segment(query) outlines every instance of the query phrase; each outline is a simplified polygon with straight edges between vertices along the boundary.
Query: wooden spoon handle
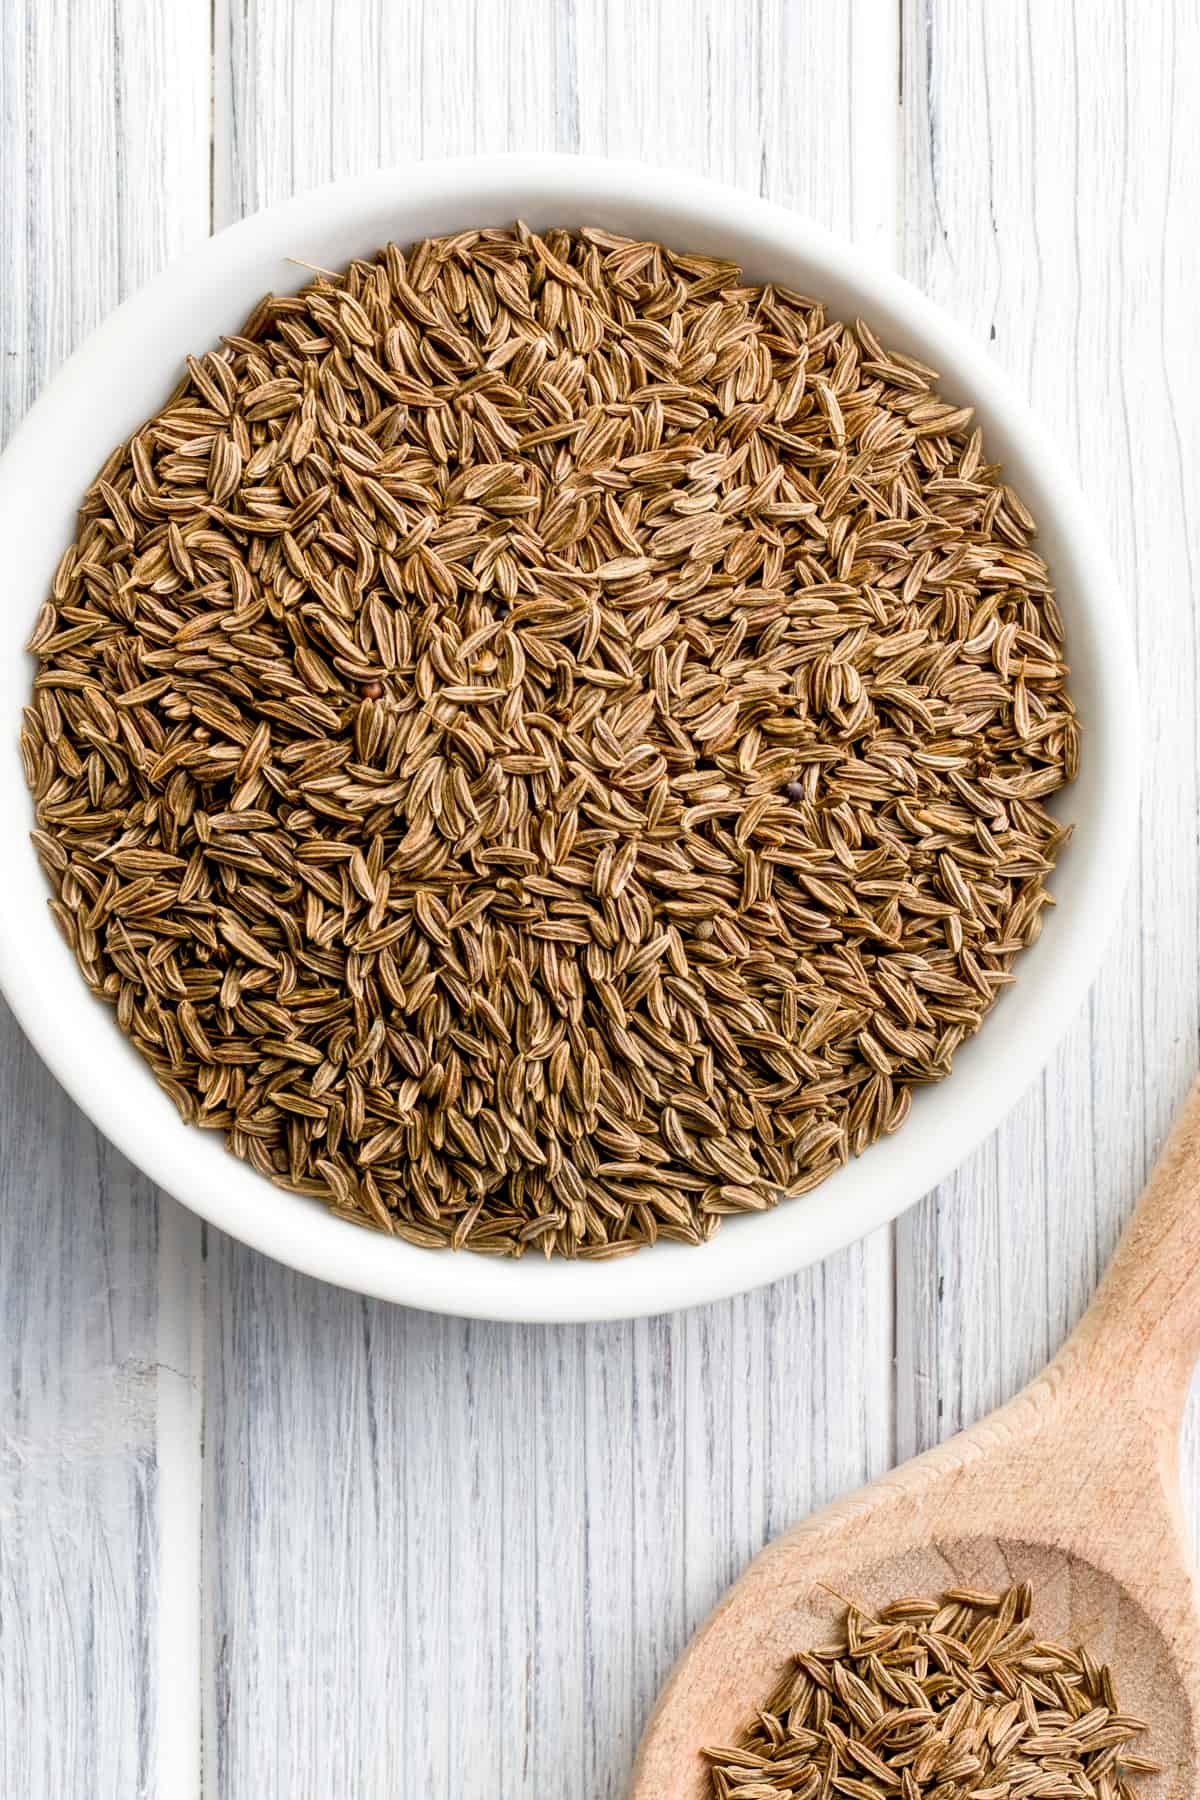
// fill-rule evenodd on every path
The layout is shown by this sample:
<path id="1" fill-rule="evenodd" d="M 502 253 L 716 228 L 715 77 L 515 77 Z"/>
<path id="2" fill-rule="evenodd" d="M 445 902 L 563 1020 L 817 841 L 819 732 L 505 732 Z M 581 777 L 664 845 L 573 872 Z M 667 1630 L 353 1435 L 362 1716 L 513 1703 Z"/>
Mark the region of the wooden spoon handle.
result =
<path id="1" fill-rule="evenodd" d="M 1107 1393 L 1114 1398 L 1136 1387 L 1139 1406 L 1172 1433 L 1176 1431 L 1200 1349 L 1200 1084 L 1197 1080 L 1182 1107 L 1163 1152 L 1092 1303 L 1059 1360 L 1058 1368 L 1072 1386 L 1085 1381 L 1092 1405 Z"/>

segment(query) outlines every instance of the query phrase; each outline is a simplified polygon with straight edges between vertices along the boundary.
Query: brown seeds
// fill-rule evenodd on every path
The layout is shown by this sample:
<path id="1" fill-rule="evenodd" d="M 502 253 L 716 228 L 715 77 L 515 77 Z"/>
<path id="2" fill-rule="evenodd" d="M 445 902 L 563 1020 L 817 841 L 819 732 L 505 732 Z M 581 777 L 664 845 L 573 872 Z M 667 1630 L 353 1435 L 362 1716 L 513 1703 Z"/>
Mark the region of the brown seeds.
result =
<path id="1" fill-rule="evenodd" d="M 38 662 L 21 743 L 55 915 L 84 972 L 182 1111 L 282 1185 L 419 1244 L 605 1258 L 661 1239 L 701 1243 L 725 1217 L 804 1192 L 905 1119 L 913 1086 L 943 1077 L 1039 931 L 1047 875 L 1066 836 L 1043 803 L 1073 775 L 1079 750 L 1059 617 L 1024 506 L 1001 482 L 967 411 L 940 400 L 931 373 L 796 294 L 743 283 L 736 267 L 593 230 L 534 234 L 518 224 L 385 251 L 290 296 L 269 296 L 224 348 L 189 361 L 186 382 L 96 477 L 29 644 Z"/>
<path id="2" fill-rule="evenodd" d="M 955 1590 L 936 1600 L 902 1598 L 873 1616 L 851 1605 L 842 1642 L 798 1655 L 736 1746 L 706 1748 L 715 1800 L 796 1800 L 796 1796 L 839 1795 L 907 1800 L 1032 1800 L 1052 1796 L 1126 1800 L 1137 1774 L 1160 1772 L 1159 1764 L 1130 1745 L 1148 1729 L 1144 1721 L 1118 1712 L 1109 1668 L 1098 1666 L 1089 1652 L 1038 1641 L 1031 1621 L 1032 1593 L 1026 1583 L 1000 1594 Z"/>

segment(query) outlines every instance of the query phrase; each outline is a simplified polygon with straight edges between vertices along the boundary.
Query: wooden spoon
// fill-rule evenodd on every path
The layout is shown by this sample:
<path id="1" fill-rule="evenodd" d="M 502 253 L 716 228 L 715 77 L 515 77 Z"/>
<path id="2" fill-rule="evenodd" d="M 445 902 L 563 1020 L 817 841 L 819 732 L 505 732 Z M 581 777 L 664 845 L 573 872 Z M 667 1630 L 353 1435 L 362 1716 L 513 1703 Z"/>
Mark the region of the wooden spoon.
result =
<path id="1" fill-rule="evenodd" d="M 870 1611 L 906 1594 L 937 1595 L 951 1585 L 996 1590 L 1027 1579 L 1034 1589 L 1034 1621 L 1041 1637 L 1087 1647 L 1112 1666 L 1118 1703 L 1150 1726 L 1134 1747 L 1164 1764 L 1162 1776 L 1141 1778 L 1138 1793 L 1154 1800 L 1193 1800 L 1200 1791 L 1200 1627 L 1180 1498 L 1177 1441 L 1185 1401 L 1200 1346 L 1200 1083 L 1194 1088 L 1092 1305 L 1056 1361 L 1018 1397 L 977 1425 L 792 1529 L 760 1552 L 703 1625 L 673 1670 L 641 1741 L 629 1800 L 701 1800 L 712 1793 L 701 1745 L 735 1743 L 796 1650 L 829 1641 L 846 1608 L 834 1595 L 849 1596 Z"/>

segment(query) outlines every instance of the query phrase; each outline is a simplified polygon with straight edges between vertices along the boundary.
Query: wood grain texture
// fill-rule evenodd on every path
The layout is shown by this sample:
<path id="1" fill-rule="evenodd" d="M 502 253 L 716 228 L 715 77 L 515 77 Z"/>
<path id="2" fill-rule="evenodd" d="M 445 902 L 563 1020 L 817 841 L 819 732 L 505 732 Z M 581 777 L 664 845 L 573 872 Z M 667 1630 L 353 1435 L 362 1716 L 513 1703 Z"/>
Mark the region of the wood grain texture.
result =
<path id="1" fill-rule="evenodd" d="M 63 1098 L 6 1020 L 0 1020 L 0 1343 L 10 1378 L 0 1417 L 0 1793 L 226 1800 L 289 1793 L 599 1800 L 621 1793 L 653 1694 L 685 1640 L 750 1555 L 800 1516 L 986 1413 L 1041 1367 L 1081 1314 L 1197 1061 L 1200 1032 L 1195 498 L 1200 409 L 1189 354 L 1198 251 L 1188 200 L 1200 176 L 1200 126 L 1186 90 L 1200 23 L 1184 0 L 1148 10 L 1109 0 L 1020 9 L 972 0 L 853 0 L 842 8 L 769 0 L 154 0 L 10 0 L 0 11 L 0 427 L 7 431 L 69 348 L 130 288 L 207 229 L 336 175 L 420 155 L 539 148 L 638 156 L 714 174 L 807 212 L 893 259 L 992 347 L 1071 451 L 1110 534 L 1136 617 L 1150 731 L 1141 865 L 1104 978 L 1035 1092 L 969 1165 L 897 1229 L 762 1293 L 677 1317 L 606 1327 L 520 1331 L 412 1315 L 325 1289 L 210 1234 L 154 1195 Z M 1200 1493 L 1200 1423 L 1185 1432 L 1188 1487 Z"/>
<path id="2" fill-rule="evenodd" d="M 195 1619 L 198 1612 L 198 1509 L 175 1482 L 199 1451 L 198 1370 L 188 1362 L 199 1272 L 199 1226 L 168 1201 L 161 1213 L 153 1190 L 73 1107 L 0 1009 L 0 1352 L 6 1389 L 0 1407 L 0 1793 L 40 1800 L 90 1795 L 112 1800 L 162 1793 L 186 1799 L 198 1790 L 198 1696 Z M 154 0 L 11 0 L 0 12 L 0 432 L 4 438 L 65 355 L 127 293 L 208 228 L 207 24 L 194 10 L 160 8 Z M 166 1669 L 179 1676 L 178 1694 L 164 1697 Z M 166 1475 L 160 1453 L 163 1420 L 169 1420 Z"/>
<path id="3" fill-rule="evenodd" d="M 701 1746 L 734 1744 L 800 1650 L 827 1643 L 844 1620 L 846 1595 L 868 1615 L 901 1595 L 939 1596 L 952 1585 L 998 1592 L 1025 1581 L 1032 1587 L 1034 1631 L 1054 1644 L 1085 1645 L 1099 1663 L 1111 1665 L 1122 1713 L 1146 1721 L 1147 1737 L 1136 1749 L 1154 1757 L 1159 1773 L 1136 1786 L 1146 1800 L 1192 1800 L 1200 1724 L 1200 1616 L 1181 1510 L 1176 1448 L 1189 1380 L 1200 1348 L 1200 1083 L 1195 1084 L 1096 1297 L 1069 1342 L 1023 1392 L 986 1418 L 860 1491 L 833 1503 L 769 1545 L 721 1601 L 674 1669 L 639 1749 L 629 1800 L 704 1800 L 713 1790 Z"/>
<path id="4" fill-rule="evenodd" d="M 1147 738 L 1140 857 L 1117 936 L 1088 1006 L 1033 1092 L 979 1154 L 898 1226 L 897 1440 L 904 1455 L 924 1448 L 987 1411 L 1038 1367 L 1078 1317 L 1196 1067 L 1200 1004 L 1197 956 L 1196 511 L 1190 478 L 1200 432 L 1200 402 L 1187 348 L 1199 250 L 1186 210 L 1200 173 L 1200 133 L 1181 72 L 1195 66 L 1200 20 L 1188 4 L 1131 13 L 1119 0 L 1024 8 L 914 1 L 904 9 L 904 271 L 984 339 L 1071 454 L 1110 541 L 1136 623 Z M 1188 1426 L 1189 1491 L 1200 1482 L 1193 1423 Z"/>

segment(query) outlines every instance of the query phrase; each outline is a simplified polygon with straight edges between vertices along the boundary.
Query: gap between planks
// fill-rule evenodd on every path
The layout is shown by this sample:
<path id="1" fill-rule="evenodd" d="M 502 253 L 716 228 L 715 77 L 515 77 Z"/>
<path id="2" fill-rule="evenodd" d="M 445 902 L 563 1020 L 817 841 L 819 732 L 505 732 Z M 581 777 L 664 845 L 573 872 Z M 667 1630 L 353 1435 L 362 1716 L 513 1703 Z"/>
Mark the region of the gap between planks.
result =
<path id="1" fill-rule="evenodd" d="M 203 1456 L 205 1357 L 206 1266 L 203 1223 L 174 1200 L 163 1194 L 158 1204 L 156 1384 L 158 1539 L 157 1574 L 157 1794 L 163 1800 L 200 1800 L 202 1775 L 202 1694 L 204 1667 L 202 1640 Z"/>
<path id="2" fill-rule="evenodd" d="M 903 186 L 901 160 L 904 138 L 902 118 L 902 0 L 851 0 L 849 58 L 851 181 L 851 230 L 856 246 L 893 270 L 899 267 L 903 223 L 901 213 Z M 873 1344 L 877 1354 L 881 1344 L 886 1359 L 880 1378 L 887 1384 L 885 1463 L 890 1468 L 897 1462 L 897 1388 L 895 1355 L 898 1268 L 896 1227 L 890 1224 L 877 1233 L 865 1256 L 866 1298 L 879 1312 Z"/>

